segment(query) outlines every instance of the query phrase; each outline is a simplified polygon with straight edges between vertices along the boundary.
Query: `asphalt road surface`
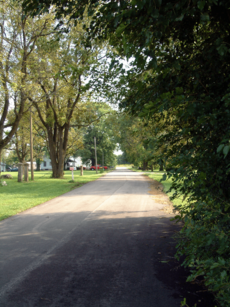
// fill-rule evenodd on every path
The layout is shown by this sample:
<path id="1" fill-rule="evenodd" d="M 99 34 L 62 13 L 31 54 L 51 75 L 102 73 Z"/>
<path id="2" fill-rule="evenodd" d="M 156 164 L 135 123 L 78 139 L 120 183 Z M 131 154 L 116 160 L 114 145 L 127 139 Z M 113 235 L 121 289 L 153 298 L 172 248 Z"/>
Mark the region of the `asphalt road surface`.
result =
<path id="1" fill-rule="evenodd" d="M 175 242 L 171 237 L 179 227 L 170 221 L 173 215 L 168 215 L 162 211 L 163 205 L 155 202 L 149 193 L 150 182 L 143 175 L 123 169 L 119 169 L 94 181 L 43 204 L 0 222 L 0 307 L 7 307 L 51 306 L 102 307 L 179 307 L 186 290 L 186 286 L 181 284 L 181 278 L 176 278 L 185 272 L 180 273 L 173 257 L 175 252 Z M 203 307 L 202 298 L 200 302 Z"/>

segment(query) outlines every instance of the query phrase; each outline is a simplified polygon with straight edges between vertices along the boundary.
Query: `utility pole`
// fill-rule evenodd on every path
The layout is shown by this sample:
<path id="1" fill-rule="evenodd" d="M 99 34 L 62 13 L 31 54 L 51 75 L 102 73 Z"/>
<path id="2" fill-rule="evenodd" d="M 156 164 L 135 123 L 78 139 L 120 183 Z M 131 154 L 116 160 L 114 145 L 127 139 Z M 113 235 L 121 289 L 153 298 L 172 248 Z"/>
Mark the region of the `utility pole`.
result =
<path id="1" fill-rule="evenodd" d="M 32 107 L 30 107 L 30 150 L 31 166 L 31 178 L 32 182 L 34 180 L 34 176 L 33 161 L 33 143 L 32 128 Z"/>
<path id="2" fill-rule="evenodd" d="M 98 173 L 97 170 L 97 157 L 96 144 L 96 137 L 94 137 L 95 153 L 95 157 L 96 169 L 96 175 Z"/>

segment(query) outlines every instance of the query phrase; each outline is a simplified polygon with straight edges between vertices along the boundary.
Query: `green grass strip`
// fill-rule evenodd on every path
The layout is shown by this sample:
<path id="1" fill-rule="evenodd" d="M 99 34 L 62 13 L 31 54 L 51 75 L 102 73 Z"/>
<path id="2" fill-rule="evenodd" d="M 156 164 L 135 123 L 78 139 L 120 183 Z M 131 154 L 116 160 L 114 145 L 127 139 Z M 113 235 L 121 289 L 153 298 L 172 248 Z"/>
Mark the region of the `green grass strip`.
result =
<path id="1" fill-rule="evenodd" d="M 80 176 L 80 171 L 74 171 L 74 183 L 72 180 L 72 171 L 65 171 L 64 179 L 55 179 L 51 178 L 52 171 L 46 171 L 34 172 L 34 181 L 24 182 L 17 182 L 17 177 L 18 173 L 14 172 L 8 173 L 13 176 L 13 179 L 1 179 L 2 183 L 4 180 L 7 184 L 7 186 L 2 186 L 0 183 L 0 220 L 2 220 L 33 207 L 43 203 L 47 201 L 63 194 L 88 182 L 93 181 L 105 174 L 105 172 L 103 173 L 98 172 L 98 174 L 94 171 L 85 170 L 83 176 Z"/>

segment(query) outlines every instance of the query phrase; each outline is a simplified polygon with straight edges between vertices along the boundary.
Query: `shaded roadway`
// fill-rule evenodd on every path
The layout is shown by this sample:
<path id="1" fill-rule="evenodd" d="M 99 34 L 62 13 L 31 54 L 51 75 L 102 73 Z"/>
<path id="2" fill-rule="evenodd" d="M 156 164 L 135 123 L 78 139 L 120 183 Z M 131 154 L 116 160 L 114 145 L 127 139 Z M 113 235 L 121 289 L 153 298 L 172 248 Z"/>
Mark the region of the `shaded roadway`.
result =
<path id="1" fill-rule="evenodd" d="M 0 306 L 14 307 L 45 306 L 76 306 L 89 307 L 142 306 L 173 307 L 179 306 L 182 299 L 186 296 L 187 302 L 199 306 L 214 306 L 212 296 L 205 293 L 203 288 L 185 283 L 187 273 L 174 258 L 175 250 L 175 242 L 172 235 L 181 227 L 170 220 L 172 216 L 162 212 L 163 205 L 154 201 L 149 193 L 150 183 L 143 175 L 123 169 L 119 169 L 81 187 L 36 207 L 8 219 L 0 222 Z"/>

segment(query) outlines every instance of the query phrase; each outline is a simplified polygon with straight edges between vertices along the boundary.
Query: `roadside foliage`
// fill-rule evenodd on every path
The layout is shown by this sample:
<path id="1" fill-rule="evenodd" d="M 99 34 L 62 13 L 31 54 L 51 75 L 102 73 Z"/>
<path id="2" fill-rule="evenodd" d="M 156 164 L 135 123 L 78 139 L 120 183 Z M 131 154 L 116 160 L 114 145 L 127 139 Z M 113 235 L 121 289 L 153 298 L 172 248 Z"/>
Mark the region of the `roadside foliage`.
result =
<path id="1" fill-rule="evenodd" d="M 188 1 L 182 1 L 173 9 L 172 2 L 168 1 L 166 5 L 151 7 L 150 1 L 145 4 L 138 1 L 137 8 L 130 9 L 126 5 L 117 17 L 120 21 L 116 34 L 110 40 L 118 45 L 120 52 L 128 56 L 135 55 L 134 63 L 135 67 L 127 78 L 127 86 L 121 94 L 125 97 L 122 101 L 121 106 L 133 114 L 158 123 L 162 133 L 159 139 L 159 147 L 167 143 L 162 155 L 164 163 L 171 170 L 166 174 L 173 179 L 174 198 L 183 195 L 186 200 L 186 205 L 180 207 L 180 215 L 176 218 L 181 219 L 186 223 L 179 235 L 177 256 L 186 255 L 184 265 L 189 266 L 191 270 L 190 282 L 200 276 L 204 276 L 206 286 L 215 293 L 221 305 L 226 306 L 230 300 L 229 288 L 230 258 L 230 236 L 230 210 L 229 201 L 230 191 L 229 122 L 230 118 L 229 109 L 229 65 L 230 55 L 228 47 L 229 41 L 229 18 L 227 14 L 229 10 L 228 3 L 224 1 L 220 4 L 210 1 L 192 1 L 188 7 Z M 127 21 L 131 16 L 136 18 L 134 23 Z M 134 28 L 142 28 L 139 32 Z"/>
<path id="2" fill-rule="evenodd" d="M 156 131 L 156 126 L 154 122 L 150 120 L 146 120 L 142 118 L 128 114 L 125 112 L 119 112 L 117 115 L 117 125 L 118 127 L 116 137 L 117 141 L 120 145 L 120 149 L 125 153 L 125 156 L 129 163 L 133 163 L 134 165 L 143 169 L 144 170 L 158 168 L 162 171 L 163 166 L 162 153 L 166 145 L 158 146 L 158 140 L 161 134 Z"/>

